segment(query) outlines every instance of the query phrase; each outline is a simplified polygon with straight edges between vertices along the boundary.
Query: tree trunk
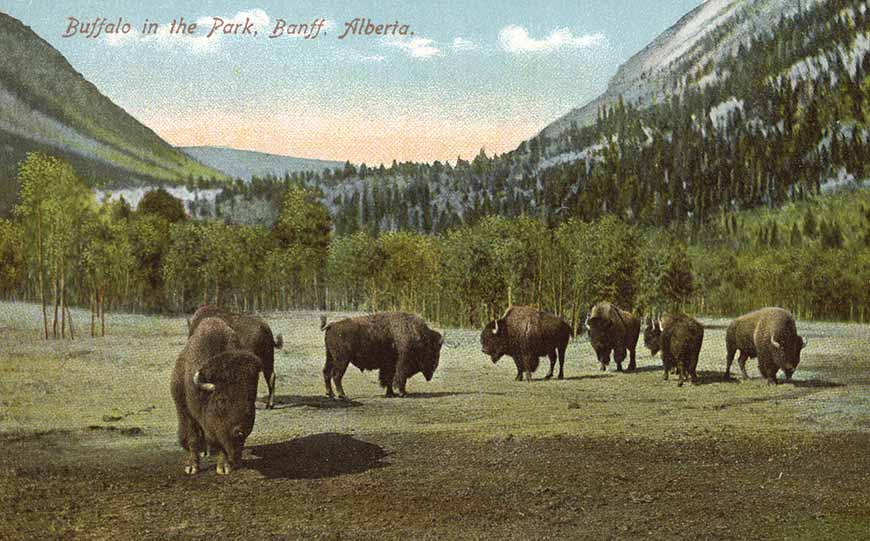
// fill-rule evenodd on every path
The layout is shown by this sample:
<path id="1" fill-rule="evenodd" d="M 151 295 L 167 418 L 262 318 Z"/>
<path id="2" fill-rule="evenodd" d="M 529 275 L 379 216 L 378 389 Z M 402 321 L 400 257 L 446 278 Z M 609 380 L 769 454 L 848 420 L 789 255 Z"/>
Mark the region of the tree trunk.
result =
<path id="1" fill-rule="evenodd" d="M 53 314 L 52 333 L 53 338 L 57 338 L 59 299 L 57 276 L 55 276 L 52 282 L 53 286 L 54 308 Z"/>
<path id="2" fill-rule="evenodd" d="M 66 339 L 66 298 L 65 266 L 62 262 L 61 266 L 60 279 L 60 300 L 61 322 L 61 337 Z"/>
<path id="3" fill-rule="evenodd" d="M 91 317 L 90 320 L 90 336 L 93 338 L 95 335 L 95 322 L 96 300 L 96 295 L 95 291 L 91 293 L 90 300 Z"/>
<path id="4" fill-rule="evenodd" d="M 66 309 L 69 321 L 70 339 L 73 340 L 75 339 L 75 334 L 73 320 L 69 307 L 67 305 Z"/>
<path id="5" fill-rule="evenodd" d="M 46 295 L 44 280 L 45 269 L 44 268 L 43 243 L 42 236 L 42 215 L 41 210 L 37 210 L 37 255 L 38 279 L 43 319 L 44 333 L 44 339 L 47 340 L 48 336 L 47 310 Z"/>

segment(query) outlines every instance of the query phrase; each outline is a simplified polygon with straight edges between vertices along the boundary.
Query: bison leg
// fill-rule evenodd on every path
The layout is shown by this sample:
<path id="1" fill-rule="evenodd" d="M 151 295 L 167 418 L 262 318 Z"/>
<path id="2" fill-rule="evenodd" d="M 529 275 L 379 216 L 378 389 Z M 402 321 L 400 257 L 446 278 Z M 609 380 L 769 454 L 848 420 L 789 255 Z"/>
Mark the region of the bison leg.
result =
<path id="1" fill-rule="evenodd" d="M 558 379 L 564 379 L 564 365 L 566 350 L 566 346 L 558 349 L 559 370 Z"/>
<path id="2" fill-rule="evenodd" d="M 232 467 L 231 463 L 228 459 L 225 450 L 220 450 L 218 457 L 218 461 L 216 469 L 216 473 L 220 475 L 227 475 L 232 472 Z"/>
<path id="3" fill-rule="evenodd" d="M 687 374 L 686 361 L 681 361 L 677 363 L 679 379 L 678 377 L 678 386 L 683 386 L 684 382 L 688 379 Z"/>
<path id="4" fill-rule="evenodd" d="M 626 355 L 626 349 L 614 349 L 613 354 L 614 360 L 617 366 L 617 372 L 623 372 L 622 362 L 624 362 Z"/>
<path id="5" fill-rule="evenodd" d="M 557 360 L 557 354 L 556 349 L 548 353 L 548 357 L 550 361 L 550 367 L 549 371 L 544 378 L 548 380 L 552 378 L 555 367 Z"/>
<path id="6" fill-rule="evenodd" d="M 333 398 L 334 396 L 331 380 L 334 361 L 332 354 L 327 349 L 326 357 L 326 361 L 322 373 L 326 393 L 326 397 Z"/>
<path id="7" fill-rule="evenodd" d="M 405 375 L 405 371 L 401 363 L 400 363 L 393 378 L 393 385 L 397 390 L 399 397 L 405 397 L 407 393 L 406 392 L 406 386 L 407 376 Z"/>
<path id="8" fill-rule="evenodd" d="M 342 385 L 342 380 L 345 373 L 348 365 L 345 363 L 337 363 L 334 367 L 332 373 L 332 378 L 334 382 L 339 399 L 344 400 L 346 399 L 346 395 Z"/>
<path id="9" fill-rule="evenodd" d="M 726 345 L 727 350 L 726 365 L 726 369 L 724 377 L 726 380 L 731 378 L 730 372 L 734 357 L 736 353 L 736 348 L 729 347 L 731 345 Z"/>
<path id="10" fill-rule="evenodd" d="M 385 396 L 387 398 L 391 398 L 395 396 L 392 385 L 393 380 L 395 376 L 396 367 L 389 364 L 379 369 L 379 379 L 380 385 L 386 389 Z"/>
<path id="11" fill-rule="evenodd" d="M 268 388 L 268 399 L 266 405 L 267 409 L 274 409 L 274 400 L 276 377 L 276 373 L 272 370 L 268 376 L 264 373 L 266 380 Z"/>
<path id="12" fill-rule="evenodd" d="M 749 356 L 746 352 L 741 351 L 740 355 L 738 359 L 739 366 L 742 374 L 743 379 L 750 379 L 746 370 L 746 363 Z"/>
<path id="13" fill-rule="evenodd" d="M 524 369 L 522 360 L 518 358 L 514 358 L 515 365 L 517 370 L 517 374 L 514 381 L 522 381 L 523 377 Z"/>
<path id="14" fill-rule="evenodd" d="M 628 366 L 626 371 L 633 372 L 636 370 L 636 347 L 632 347 L 628 350 L 630 358 Z"/>

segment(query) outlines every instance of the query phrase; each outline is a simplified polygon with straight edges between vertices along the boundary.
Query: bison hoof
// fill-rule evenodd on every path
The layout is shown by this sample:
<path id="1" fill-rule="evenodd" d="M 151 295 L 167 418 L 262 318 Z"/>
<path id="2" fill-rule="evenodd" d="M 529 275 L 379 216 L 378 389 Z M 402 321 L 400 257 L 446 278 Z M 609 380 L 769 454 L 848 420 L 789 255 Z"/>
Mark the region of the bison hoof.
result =
<path id="1" fill-rule="evenodd" d="M 184 472 L 188 475 L 194 475 L 198 473 L 199 469 L 199 467 L 195 465 L 189 465 L 184 468 Z"/>
<path id="2" fill-rule="evenodd" d="M 548 380 L 550 380 L 552 378 L 552 374 L 548 374 L 546 375 L 545 375 L 543 379 Z"/>
<path id="3" fill-rule="evenodd" d="M 561 372 L 558 376 L 559 381 L 564 379 L 564 376 Z"/>

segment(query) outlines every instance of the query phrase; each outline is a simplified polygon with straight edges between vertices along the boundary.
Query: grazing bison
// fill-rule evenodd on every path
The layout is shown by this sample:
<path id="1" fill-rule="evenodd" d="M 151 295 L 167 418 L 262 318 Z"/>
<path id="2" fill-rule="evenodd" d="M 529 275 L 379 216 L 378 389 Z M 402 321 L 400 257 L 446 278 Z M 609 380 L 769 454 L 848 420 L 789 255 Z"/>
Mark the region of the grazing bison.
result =
<path id="1" fill-rule="evenodd" d="M 202 305 L 193 315 L 188 324 L 189 337 L 193 334 L 202 319 L 210 317 L 216 317 L 222 319 L 236 332 L 240 339 L 242 348 L 256 355 L 261 361 L 263 369 L 263 374 L 268 387 L 268 398 L 266 407 L 270 409 L 274 406 L 275 383 L 276 377 L 274 369 L 274 350 L 283 348 L 283 339 L 281 334 L 274 338 L 271 329 L 268 324 L 258 317 L 251 315 L 235 313 L 213 305 Z"/>
<path id="2" fill-rule="evenodd" d="M 207 318 L 200 321 L 178 358 L 172 374 L 171 391 L 177 410 L 179 444 L 189 453 L 185 473 L 194 474 L 199 472 L 199 454 L 209 449 L 219 450 L 217 473 L 223 475 L 240 466 L 243 446 L 254 425 L 257 383 L 262 366 L 259 357 L 240 349 L 241 344 L 237 335 L 225 322 L 217 318 Z"/>
<path id="3" fill-rule="evenodd" d="M 740 354 L 738 360 L 743 377 L 748 380 L 745 364 L 748 358 L 759 358 L 759 370 L 764 378 L 771 384 L 777 383 L 776 374 L 780 368 L 785 374 L 786 382 L 790 380 L 800 361 L 801 350 L 806 346 L 806 341 L 797 334 L 795 322 L 791 314 L 784 309 L 773 307 L 767 307 L 746 314 L 735 319 L 729 326 L 726 332 L 727 363 L 725 377 L 730 379 L 730 371 L 735 353 L 739 350 Z"/>
<path id="4" fill-rule="evenodd" d="M 667 382 L 671 370 L 675 368 L 679 376 L 679 386 L 683 385 L 684 381 L 690 378 L 693 384 L 698 384 L 696 369 L 704 333 L 703 325 L 694 319 L 683 314 L 665 315 L 654 324 L 648 324 L 644 333 L 644 342 L 654 356 L 661 349 L 664 372 L 664 378 Z"/>
<path id="5" fill-rule="evenodd" d="M 551 379 L 558 356 L 559 366 L 558 379 L 563 379 L 565 354 L 568 343 L 573 334 L 570 325 L 554 314 L 525 306 L 511 306 L 500 319 L 489 322 L 481 332 L 481 343 L 483 353 L 490 356 L 494 364 L 503 356 L 507 355 L 513 358 L 517 369 L 516 381 L 522 381 L 524 372 L 527 380 L 531 381 L 532 374 L 538 367 L 541 356 L 549 356 L 550 368 L 545 378 Z"/>
<path id="6" fill-rule="evenodd" d="M 586 325 L 589 331 L 590 342 L 596 353 L 602 371 L 606 370 L 610 362 L 611 350 L 617 366 L 617 371 L 623 371 L 622 365 L 627 353 L 631 354 L 627 370 L 633 372 L 636 368 L 636 347 L 640 332 L 640 320 L 630 312 L 623 310 L 608 302 L 598 302 L 591 310 L 586 319 Z"/>
<path id="7" fill-rule="evenodd" d="M 429 328 L 421 317 L 401 312 L 385 312 L 345 319 L 327 324 L 324 316 L 321 320 L 321 330 L 325 330 L 326 361 L 322 373 L 327 396 L 334 397 L 331 381 L 333 380 L 340 399 L 346 398 L 341 381 L 349 363 L 362 370 L 379 370 L 380 385 L 386 388 L 386 398 L 395 396 L 393 387 L 397 387 L 398 395 L 402 397 L 406 395 L 406 381 L 418 372 L 423 374 L 426 380 L 430 381 L 439 363 L 440 352 L 444 339 L 441 334 Z"/>

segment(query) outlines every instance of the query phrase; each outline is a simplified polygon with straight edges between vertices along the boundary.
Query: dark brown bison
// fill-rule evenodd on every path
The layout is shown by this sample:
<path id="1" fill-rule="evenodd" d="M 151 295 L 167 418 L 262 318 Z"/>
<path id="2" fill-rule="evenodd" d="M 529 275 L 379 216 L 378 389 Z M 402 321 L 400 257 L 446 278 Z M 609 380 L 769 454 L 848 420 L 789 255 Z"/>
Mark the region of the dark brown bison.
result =
<path id="1" fill-rule="evenodd" d="M 532 374 L 538 367 L 541 356 L 549 356 L 550 368 L 545 378 L 551 378 L 558 358 L 559 370 L 558 378 L 563 380 L 565 355 L 568 343 L 573 334 L 570 325 L 557 315 L 526 306 L 511 306 L 500 319 L 489 322 L 482 331 L 480 339 L 483 353 L 491 357 L 493 364 L 506 354 L 514 359 L 517 370 L 516 381 L 522 381 L 524 372 L 527 380 L 531 382 Z"/>
<path id="2" fill-rule="evenodd" d="M 339 398 L 346 398 L 341 381 L 349 363 L 362 370 L 378 370 L 380 385 L 386 388 L 386 397 L 394 397 L 393 386 L 403 398 L 406 394 L 406 381 L 417 373 L 422 373 L 426 380 L 430 381 L 439 363 L 440 352 L 444 339 L 441 334 L 429 328 L 423 319 L 412 314 L 400 312 L 386 312 L 349 318 L 327 324 L 325 316 L 321 320 L 321 330 L 325 330 L 326 361 L 322 373 L 327 396 L 334 397 L 331 381 L 335 383 Z"/>
<path id="3" fill-rule="evenodd" d="M 627 370 L 633 372 L 636 368 L 636 347 L 640 332 L 640 320 L 630 312 L 623 310 L 608 302 L 598 302 L 590 311 L 586 320 L 591 345 L 595 351 L 602 371 L 606 370 L 610 362 L 611 351 L 618 371 L 623 371 L 622 364 L 628 351 L 630 358 Z"/>
<path id="4" fill-rule="evenodd" d="M 263 373 L 268 389 L 268 398 L 266 407 L 270 409 L 274 406 L 274 399 L 276 375 L 274 369 L 274 349 L 282 349 L 283 343 L 282 335 L 273 338 L 272 330 L 267 323 L 260 318 L 252 315 L 235 313 L 213 305 L 202 305 L 193 315 L 188 324 L 189 337 L 194 333 L 200 321 L 209 317 L 216 317 L 222 319 L 236 332 L 240 339 L 242 348 L 256 355 L 262 361 Z"/>
<path id="5" fill-rule="evenodd" d="M 782 368 L 787 382 L 790 380 L 800 361 L 801 350 L 806 346 L 806 341 L 797 334 L 795 322 L 791 314 L 784 309 L 773 307 L 767 307 L 746 314 L 735 319 L 729 326 L 726 332 L 727 363 L 725 377 L 730 379 L 730 371 L 735 353 L 739 350 L 740 354 L 738 360 L 743 377 L 748 380 L 745 364 L 748 358 L 759 358 L 759 370 L 768 383 L 775 384 L 777 371 Z"/>
<path id="6" fill-rule="evenodd" d="M 679 387 L 686 381 L 689 377 L 694 385 L 699 382 L 696 370 L 704 333 L 703 325 L 694 319 L 683 314 L 665 315 L 653 324 L 648 324 L 644 333 L 644 342 L 654 356 L 661 349 L 664 372 L 664 380 L 668 380 L 669 374 L 674 368 L 679 375 Z"/>
<path id="7" fill-rule="evenodd" d="M 217 318 L 207 318 L 200 321 L 178 358 L 172 374 L 171 391 L 177 410 L 179 444 L 189 453 L 185 473 L 194 474 L 199 472 L 199 455 L 208 449 L 219 450 L 217 474 L 227 474 L 241 465 L 241 455 L 244 443 L 254 426 L 257 383 L 262 366 L 258 357 L 242 349 L 238 336 L 225 322 Z"/>

